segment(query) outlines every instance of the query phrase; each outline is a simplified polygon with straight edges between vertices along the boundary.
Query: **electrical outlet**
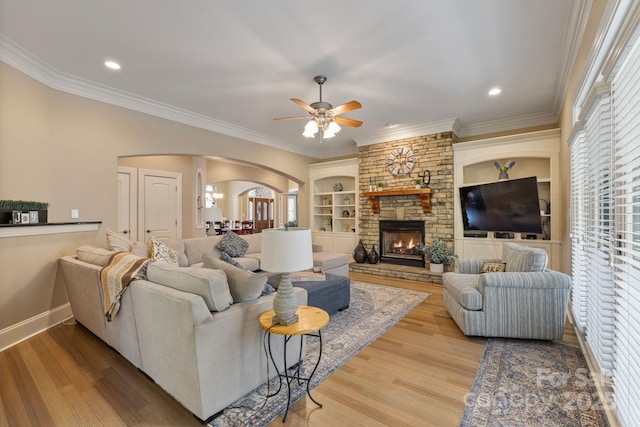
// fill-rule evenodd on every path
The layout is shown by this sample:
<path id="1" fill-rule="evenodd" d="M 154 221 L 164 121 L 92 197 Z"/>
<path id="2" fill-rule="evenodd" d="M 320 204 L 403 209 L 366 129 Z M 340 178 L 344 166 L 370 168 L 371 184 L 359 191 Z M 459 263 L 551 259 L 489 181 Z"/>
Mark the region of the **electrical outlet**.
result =
<path id="1" fill-rule="evenodd" d="M 72 209 L 71 212 L 71 218 L 74 219 L 78 219 L 79 217 L 79 210 L 77 209 Z"/>

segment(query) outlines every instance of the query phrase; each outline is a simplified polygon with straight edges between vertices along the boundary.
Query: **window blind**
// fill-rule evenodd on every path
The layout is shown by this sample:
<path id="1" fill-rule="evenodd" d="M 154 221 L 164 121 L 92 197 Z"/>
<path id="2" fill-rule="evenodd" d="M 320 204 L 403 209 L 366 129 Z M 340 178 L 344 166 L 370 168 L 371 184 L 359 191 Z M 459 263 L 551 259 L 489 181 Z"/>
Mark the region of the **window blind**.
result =
<path id="1" fill-rule="evenodd" d="M 586 162 L 585 131 L 580 131 L 570 143 L 571 151 L 571 228 L 572 250 L 572 266 L 573 286 L 571 294 L 571 310 L 575 324 L 581 332 L 586 333 L 587 321 L 588 290 L 587 259 L 585 247 L 587 225 L 586 182 L 583 178 L 586 174 Z"/>
<path id="2" fill-rule="evenodd" d="M 582 222 L 583 230 L 583 245 L 581 257 L 584 264 L 584 274 L 582 278 L 574 277 L 574 280 L 581 280 L 587 291 L 587 302 L 585 335 L 594 356 L 603 374 L 611 377 L 614 360 L 614 324 L 615 320 L 614 307 L 614 288 L 610 256 L 613 221 L 612 215 L 611 141 L 611 96 L 606 93 L 598 96 L 592 105 L 585 119 L 585 137 L 583 145 L 584 153 L 584 168 L 582 181 L 584 218 Z"/>
<path id="3" fill-rule="evenodd" d="M 640 79 L 640 43 L 636 36 L 635 41 L 631 42 L 626 56 L 619 65 L 612 81 L 613 95 L 613 185 L 615 210 L 613 264 L 613 273 L 615 288 L 615 342 L 616 356 L 613 380 L 616 411 L 621 424 L 627 426 L 640 426 L 640 362 L 638 358 L 640 351 Z"/>

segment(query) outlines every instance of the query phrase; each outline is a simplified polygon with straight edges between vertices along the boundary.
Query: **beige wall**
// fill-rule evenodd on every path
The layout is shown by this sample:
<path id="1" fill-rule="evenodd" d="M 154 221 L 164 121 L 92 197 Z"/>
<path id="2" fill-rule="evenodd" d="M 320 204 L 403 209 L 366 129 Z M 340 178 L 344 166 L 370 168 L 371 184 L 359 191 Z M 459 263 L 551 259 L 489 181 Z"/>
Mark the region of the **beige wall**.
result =
<path id="1" fill-rule="evenodd" d="M 87 232 L 44 236 L 0 238 L 0 331 L 66 303 L 66 295 L 60 281 L 56 280 L 57 260 L 61 255 L 70 254 L 81 244 L 104 244 L 106 228 L 115 229 L 117 225 L 116 206 L 117 189 L 116 182 L 118 158 L 124 156 L 169 155 L 216 156 L 245 161 L 283 172 L 296 181 L 306 183 L 308 179 L 307 165 L 314 159 L 226 136 L 51 89 L 0 61 L 0 199 L 36 200 L 49 202 L 49 222 L 71 221 L 70 209 L 80 209 L 80 220 L 102 220 L 103 224 L 97 233 Z M 308 206 L 305 186 L 301 190 L 301 206 Z M 186 219 L 194 221 L 190 212 Z M 191 185 L 194 179 L 186 179 Z"/>

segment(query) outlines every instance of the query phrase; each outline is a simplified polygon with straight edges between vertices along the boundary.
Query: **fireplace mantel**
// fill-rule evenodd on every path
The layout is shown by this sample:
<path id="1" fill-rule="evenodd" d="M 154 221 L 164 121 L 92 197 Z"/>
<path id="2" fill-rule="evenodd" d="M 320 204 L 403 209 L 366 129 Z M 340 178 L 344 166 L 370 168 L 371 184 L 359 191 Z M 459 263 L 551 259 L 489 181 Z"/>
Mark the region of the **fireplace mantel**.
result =
<path id="1" fill-rule="evenodd" d="M 429 188 L 421 188 L 419 189 L 396 189 L 376 191 L 368 192 L 364 192 L 364 195 L 369 198 L 372 210 L 372 212 L 376 214 L 380 212 L 379 197 L 387 197 L 411 195 L 417 195 L 421 198 L 423 213 L 431 213 L 431 196 L 432 190 Z"/>

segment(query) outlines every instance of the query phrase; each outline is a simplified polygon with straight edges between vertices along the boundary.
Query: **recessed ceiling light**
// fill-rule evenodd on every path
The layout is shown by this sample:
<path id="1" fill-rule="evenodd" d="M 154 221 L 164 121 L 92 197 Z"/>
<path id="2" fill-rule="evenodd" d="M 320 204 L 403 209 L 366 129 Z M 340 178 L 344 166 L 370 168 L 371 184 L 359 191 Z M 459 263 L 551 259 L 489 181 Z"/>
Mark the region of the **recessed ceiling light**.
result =
<path id="1" fill-rule="evenodd" d="M 491 96 L 495 96 L 501 93 L 501 89 L 497 87 L 493 87 L 495 88 L 490 89 L 488 93 Z"/>
<path id="2" fill-rule="evenodd" d="M 114 70 L 119 70 L 121 67 L 119 63 L 112 61 L 105 61 L 104 64 L 107 67 Z"/>

